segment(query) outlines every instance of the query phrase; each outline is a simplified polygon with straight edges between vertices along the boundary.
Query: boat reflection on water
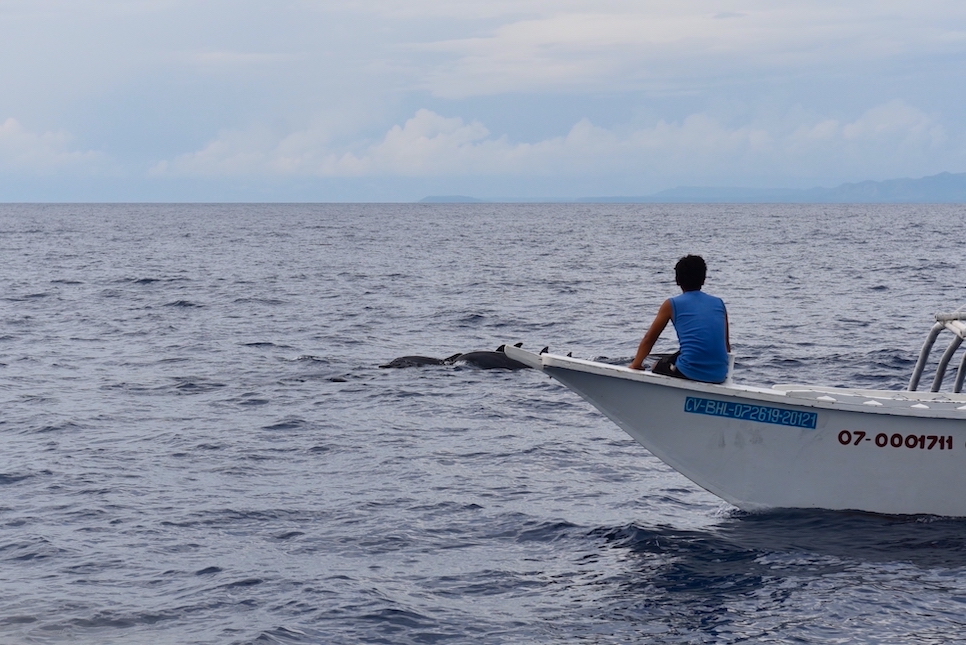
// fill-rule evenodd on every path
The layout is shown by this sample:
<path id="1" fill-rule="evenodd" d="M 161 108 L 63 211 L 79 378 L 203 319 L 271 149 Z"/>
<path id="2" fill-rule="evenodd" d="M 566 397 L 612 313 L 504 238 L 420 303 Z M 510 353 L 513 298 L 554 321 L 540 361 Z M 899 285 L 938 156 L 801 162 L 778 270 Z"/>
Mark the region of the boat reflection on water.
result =
<path id="1" fill-rule="evenodd" d="M 730 562 L 767 562 L 769 557 L 801 558 L 814 564 L 819 561 L 851 566 L 864 563 L 906 564 L 926 569 L 942 568 L 955 569 L 966 567 L 966 520 L 959 518 L 938 518 L 934 516 L 894 516 L 869 513 L 795 509 L 756 513 L 734 511 L 707 528 L 684 529 L 667 526 L 646 527 L 636 524 L 610 529 L 598 529 L 593 532 L 615 547 L 624 548 L 635 554 L 673 556 L 678 566 L 685 566 L 688 559 L 702 560 L 700 570 L 715 569 L 714 562 L 720 563 L 722 572 L 732 569 Z M 677 578 L 671 574 L 665 582 L 672 583 Z"/>
<path id="2" fill-rule="evenodd" d="M 857 639 L 883 632 L 913 635 L 935 630 L 944 609 L 936 613 L 936 598 L 946 597 L 944 620 L 958 621 L 961 580 L 966 563 L 966 521 L 960 519 L 884 515 L 813 510 L 794 510 L 752 514 L 736 511 L 707 528 L 691 529 L 636 524 L 594 531 L 590 534 L 621 554 L 621 569 L 608 580 L 609 595 L 598 608 L 589 611 L 588 619 L 616 616 L 647 626 L 650 634 L 663 634 L 667 642 L 679 642 L 669 637 L 703 634 L 712 642 L 768 641 L 773 634 L 796 634 L 802 642 L 825 642 L 845 628 Z M 948 634 L 934 640 L 926 637 L 904 642 L 947 642 Z M 796 624 L 789 624 L 789 605 L 796 607 Z M 898 606 L 895 597 L 904 599 Z"/>

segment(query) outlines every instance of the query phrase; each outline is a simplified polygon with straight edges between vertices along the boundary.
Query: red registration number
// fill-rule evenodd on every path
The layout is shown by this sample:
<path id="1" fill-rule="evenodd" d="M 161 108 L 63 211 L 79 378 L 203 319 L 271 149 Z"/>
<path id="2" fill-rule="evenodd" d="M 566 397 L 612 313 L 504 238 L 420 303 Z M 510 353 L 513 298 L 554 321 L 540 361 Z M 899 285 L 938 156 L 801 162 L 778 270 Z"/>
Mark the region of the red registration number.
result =
<path id="1" fill-rule="evenodd" d="M 904 435 L 897 433 L 892 434 L 880 433 L 873 437 L 864 431 L 854 431 L 842 430 L 838 435 L 839 444 L 857 446 L 864 442 L 873 442 L 877 447 L 884 448 L 888 447 L 927 450 L 953 450 L 953 436 L 948 436 L 908 434 Z"/>

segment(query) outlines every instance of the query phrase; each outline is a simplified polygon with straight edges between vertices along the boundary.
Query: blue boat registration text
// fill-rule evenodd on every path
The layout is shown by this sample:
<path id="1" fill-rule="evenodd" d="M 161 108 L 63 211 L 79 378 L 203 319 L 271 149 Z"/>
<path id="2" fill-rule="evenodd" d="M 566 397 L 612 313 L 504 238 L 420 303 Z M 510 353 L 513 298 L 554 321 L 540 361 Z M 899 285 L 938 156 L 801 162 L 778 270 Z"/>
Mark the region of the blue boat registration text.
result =
<path id="1" fill-rule="evenodd" d="M 817 424 L 818 413 L 756 405 L 691 397 L 687 397 L 684 406 L 685 412 L 782 425 L 800 428 L 815 429 Z"/>

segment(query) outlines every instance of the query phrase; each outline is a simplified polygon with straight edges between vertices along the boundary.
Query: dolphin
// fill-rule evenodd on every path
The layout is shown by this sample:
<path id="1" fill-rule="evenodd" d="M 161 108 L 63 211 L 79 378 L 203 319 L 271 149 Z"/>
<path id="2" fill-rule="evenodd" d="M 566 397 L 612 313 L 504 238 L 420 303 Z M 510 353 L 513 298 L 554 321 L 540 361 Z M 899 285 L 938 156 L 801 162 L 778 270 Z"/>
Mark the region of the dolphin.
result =
<path id="1" fill-rule="evenodd" d="M 420 367 L 431 365 L 451 365 L 455 363 L 464 363 L 482 369 L 505 369 L 514 370 L 528 368 L 529 366 L 509 358 L 504 351 L 505 345 L 501 345 L 494 351 L 474 351 L 466 353 L 458 353 L 444 359 L 422 356 L 405 356 L 397 358 L 384 365 L 379 366 L 383 368 L 397 368 Z M 521 347 L 523 343 L 517 343 L 515 347 Z M 547 352 L 546 347 L 542 353 Z"/>
<path id="2" fill-rule="evenodd" d="M 398 368 L 421 367 L 431 365 L 443 365 L 452 364 L 462 354 L 458 353 L 450 357 L 443 359 L 416 355 L 399 357 L 386 364 L 378 366 L 381 368 Z"/>
<path id="3" fill-rule="evenodd" d="M 456 362 L 463 362 L 481 369 L 506 369 L 513 370 L 529 368 L 529 366 L 513 359 L 509 358 L 505 353 L 505 345 L 502 345 L 494 351 L 476 351 L 462 354 L 456 358 Z M 517 343 L 515 347 L 521 347 L 523 343 Z"/>

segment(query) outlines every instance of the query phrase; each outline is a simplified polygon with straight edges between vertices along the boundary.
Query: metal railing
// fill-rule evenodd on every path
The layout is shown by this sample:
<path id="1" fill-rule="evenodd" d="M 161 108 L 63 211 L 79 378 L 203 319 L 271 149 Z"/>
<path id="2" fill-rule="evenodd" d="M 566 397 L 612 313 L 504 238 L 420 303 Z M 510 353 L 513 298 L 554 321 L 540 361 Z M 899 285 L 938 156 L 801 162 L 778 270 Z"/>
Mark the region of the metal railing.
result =
<path id="1" fill-rule="evenodd" d="M 939 313 L 935 315 L 936 322 L 930 331 L 920 353 L 909 384 L 908 391 L 916 391 L 933 346 L 939 335 L 944 329 L 953 332 L 953 337 L 943 354 L 938 365 L 930 392 L 939 392 L 943 382 L 949 364 L 955 353 L 966 339 L 966 311 L 958 310 L 951 313 Z M 966 356 L 965 354 L 958 368 L 954 386 L 954 393 L 961 393 L 966 379 Z"/>

